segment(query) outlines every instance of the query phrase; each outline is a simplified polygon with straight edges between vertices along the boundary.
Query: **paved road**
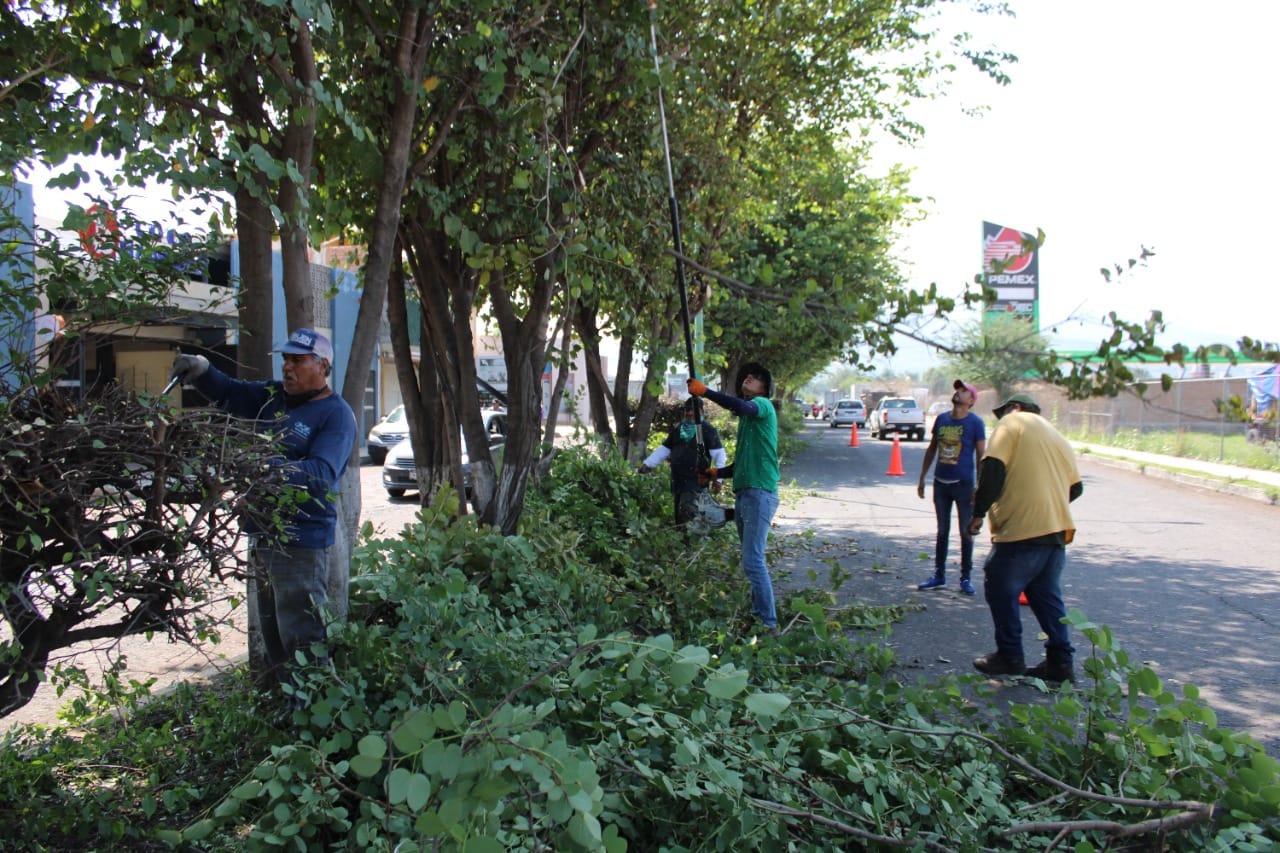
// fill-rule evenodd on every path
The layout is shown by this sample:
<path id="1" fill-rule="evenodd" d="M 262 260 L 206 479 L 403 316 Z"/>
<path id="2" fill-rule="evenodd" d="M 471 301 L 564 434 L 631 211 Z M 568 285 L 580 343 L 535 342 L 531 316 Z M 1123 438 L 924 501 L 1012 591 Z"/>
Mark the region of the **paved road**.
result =
<path id="1" fill-rule="evenodd" d="M 1064 586 L 1068 606 L 1083 611 L 1093 622 L 1107 624 L 1133 659 L 1150 664 L 1168 685 L 1196 683 L 1224 726 L 1250 733 L 1280 757 L 1280 508 L 1144 476 L 1083 456 L 1080 464 L 1086 492 L 1072 507 L 1080 531 L 1069 551 Z M 808 424 L 809 447 L 783 473 L 811 492 L 796 504 L 780 509 L 777 528 L 787 532 L 813 531 L 819 542 L 807 553 L 787 554 L 780 563 L 795 567 L 790 583 L 806 583 L 805 570 L 833 559 L 854 575 L 847 593 L 872 604 L 919 602 L 927 607 L 896 626 L 889 641 L 906 667 L 926 677 L 971 671 L 970 660 L 994 648 L 990 619 L 981 595 L 980 568 L 974 573 L 980 592 L 973 598 L 957 593 L 958 553 L 953 545 L 948 590 L 920 594 L 914 585 L 931 573 L 934 523 L 931 499 L 918 500 L 915 490 L 925 444 L 910 441 L 899 444 L 906 476 L 888 477 L 892 443 L 861 438 L 858 447 L 849 447 L 849 432 Z M 1024 608 L 1024 639 L 1029 660 L 1039 660 L 1039 630 L 1030 611 Z M 985 537 L 979 541 L 975 561 L 979 566 L 988 548 Z M 1088 655 L 1087 643 L 1079 636 L 1077 655 Z"/>

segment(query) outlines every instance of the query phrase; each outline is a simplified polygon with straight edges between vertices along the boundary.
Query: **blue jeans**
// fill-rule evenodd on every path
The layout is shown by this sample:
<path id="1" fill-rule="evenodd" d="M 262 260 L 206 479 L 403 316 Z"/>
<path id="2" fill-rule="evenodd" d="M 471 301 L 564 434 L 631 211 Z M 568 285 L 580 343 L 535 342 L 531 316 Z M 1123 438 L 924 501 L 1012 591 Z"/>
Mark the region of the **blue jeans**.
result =
<path id="1" fill-rule="evenodd" d="M 772 582 L 765 560 L 765 550 L 772 519 L 779 505 L 778 493 L 752 487 L 735 492 L 735 519 L 741 542 L 741 561 L 744 574 L 750 585 L 752 613 L 770 628 L 776 627 L 777 623 Z"/>
<path id="2" fill-rule="evenodd" d="M 1047 639 L 1045 646 L 1047 659 L 1051 662 L 1071 663 L 1074 650 L 1070 643 L 1067 626 L 1061 621 L 1066 615 L 1061 589 L 1061 577 L 1065 564 L 1066 546 L 1015 543 L 995 543 L 984 565 L 984 593 L 994 624 L 997 649 L 1005 658 L 1023 659 L 1022 630 L 1019 595 L 1025 591 L 1028 603 Z"/>
<path id="3" fill-rule="evenodd" d="M 267 663 L 275 677 L 282 682 L 297 665 L 295 653 L 300 650 L 310 659 L 317 659 L 311 651 L 312 645 L 326 642 L 326 627 L 322 609 L 327 597 L 328 550 L 293 547 L 270 547 L 254 545 L 251 550 L 252 559 L 258 572 L 257 601 Z"/>
<path id="4" fill-rule="evenodd" d="M 939 577 L 945 577 L 946 558 L 949 546 L 949 533 L 952 504 L 956 507 L 960 532 L 961 578 L 969 578 L 972 572 L 973 562 L 974 539 L 967 531 L 973 512 L 974 483 L 970 481 L 962 481 L 954 483 L 943 483 L 935 480 L 933 490 L 934 504 L 937 521 L 937 533 L 935 547 L 935 574 Z"/>

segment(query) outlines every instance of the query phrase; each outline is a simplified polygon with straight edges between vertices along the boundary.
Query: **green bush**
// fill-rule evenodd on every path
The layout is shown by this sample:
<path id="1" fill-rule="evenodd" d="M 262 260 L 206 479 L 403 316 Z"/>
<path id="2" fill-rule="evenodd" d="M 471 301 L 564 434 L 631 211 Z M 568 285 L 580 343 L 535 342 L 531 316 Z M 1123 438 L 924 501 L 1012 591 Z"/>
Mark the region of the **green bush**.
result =
<path id="1" fill-rule="evenodd" d="M 247 692 L 228 692 L 193 715 L 239 736 L 233 758 L 203 772 L 155 765 L 153 787 L 182 788 L 175 802 L 144 811 L 142 784 L 103 784 L 96 754 L 79 751 L 67 733 L 29 733 L 4 752 L 2 820 L 28 828 L 34 846 L 58 847 L 74 826 L 79 847 L 140 846 L 149 839 L 207 850 L 828 849 L 887 848 L 982 849 L 1111 848 L 1108 825 L 1137 827 L 1132 843 L 1169 850 L 1269 850 L 1279 838 L 1280 768 L 1252 739 L 1220 729 L 1191 686 L 1172 695 L 1149 669 L 1130 662 L 1105 629 L 1071 617 L 1093 648 L 1082 684 L 1030 705 L 997 710 L 983 680 L 967 677 L 930 684 L 901 681 L 877 627 L 894 613 L 836 608 L 831 592 L 814 587 L 779 604 L 790 628 L 777 640 L 742 630 L 747 595 L 729 530 L 689 542 L 668 524 L 664 484 L 631 474 L 621 463 L 576 450 L 560 459 L 520 536 L 508 537 L 426 510 L 421 524 L 400 539 L 365 542 L 357 549 L 349 624 L 332 627 L 332 671 L 315 671 L 305 686 L 312 704 L 277 728 L 246 724 L 257 701 Z M 152 744 L 174 742 L 151 707 L 128 728 L 139 754 L 122 751 L 111 763 L 129 766 Z"/>

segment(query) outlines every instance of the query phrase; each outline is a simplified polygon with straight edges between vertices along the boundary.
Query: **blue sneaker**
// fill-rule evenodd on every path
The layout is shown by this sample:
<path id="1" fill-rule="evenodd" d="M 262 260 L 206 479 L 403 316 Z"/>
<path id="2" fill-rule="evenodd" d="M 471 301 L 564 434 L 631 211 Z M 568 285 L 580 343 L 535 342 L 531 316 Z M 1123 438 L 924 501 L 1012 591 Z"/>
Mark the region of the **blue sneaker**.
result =
<path id="1" fill-rule="evenodd" d="M 945 576 L 935 575 L 917 585 L 917 590 L 930 590 L 944 588 L 946 584 Z"/>
<path id="2" fill-rule="evenodd" d="M 970 579 L 968 578 L 961 578 L 959 585 L 962 593 L 970 596 L 975 595 L 975 589 Z"/>

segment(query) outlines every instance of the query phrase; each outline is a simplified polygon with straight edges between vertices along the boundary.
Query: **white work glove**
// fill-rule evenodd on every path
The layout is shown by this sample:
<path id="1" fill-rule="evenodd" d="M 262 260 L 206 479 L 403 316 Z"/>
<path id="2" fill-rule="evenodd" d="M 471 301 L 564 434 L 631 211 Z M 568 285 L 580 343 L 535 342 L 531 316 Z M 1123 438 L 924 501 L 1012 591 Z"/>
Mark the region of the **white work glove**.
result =
<path id="1" fill-rule="evenodd" d="M 207 358 L 201 355 L 190 355 L 182 354 L 175 358 L 169 375 L 169 379 L 179 378 L 184 382 L 188 383 L 193 382 L 208 371 L 210 364 Z"/>

